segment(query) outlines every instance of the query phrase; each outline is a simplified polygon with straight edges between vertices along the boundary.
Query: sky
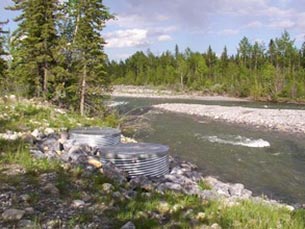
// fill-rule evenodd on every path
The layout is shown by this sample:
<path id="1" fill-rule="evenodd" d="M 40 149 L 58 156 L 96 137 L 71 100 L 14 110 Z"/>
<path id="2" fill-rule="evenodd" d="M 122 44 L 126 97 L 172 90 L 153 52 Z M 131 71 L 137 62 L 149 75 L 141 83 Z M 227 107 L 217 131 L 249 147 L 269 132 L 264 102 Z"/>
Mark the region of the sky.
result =
<path id="1" fill-rule="evenodd" d="M 123 60 L 137 51 L 150 51 L 157 55 L 167 50 L 174 52 L 176 43 L 181 51 L 185 50 L 188 46 L 193 51 L 205 52 L 210 44 L 217 55 L 220 55 L 226 44 L 229 54 L 235 54 L 240 40 L 245 36 L 253 43 L 256 41 L 268 45 L 271 38 L 280 37 L 283 31 L 287 30 L 295 41 L 296 46 L 299 47 L 304 40 L 305 32 L 305 0 L 172 0 L 168 1 L 164 0 L 104 0 L 103 2 L 115 16 L 115 20 L 108 21 L 102 35 L 106 41 L 105 51 L 108 55 L 109 59 L 119 60 Z M 0 0 L 0 20 L 10 19 L 15 16 L 12 12 L 5 11 L 4 7 L 10 3 L 10 0 Z M 7 25 L 13 29 L 17 26 L 13 24 Z"/>

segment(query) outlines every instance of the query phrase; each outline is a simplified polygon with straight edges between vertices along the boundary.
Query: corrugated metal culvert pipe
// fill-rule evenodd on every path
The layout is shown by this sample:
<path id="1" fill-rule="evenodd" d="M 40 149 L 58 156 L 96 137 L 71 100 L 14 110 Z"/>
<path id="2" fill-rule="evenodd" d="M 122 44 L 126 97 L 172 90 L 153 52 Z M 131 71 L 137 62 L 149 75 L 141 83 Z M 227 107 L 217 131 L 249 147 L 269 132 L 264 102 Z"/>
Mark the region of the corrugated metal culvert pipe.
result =
<path id="1" fill-rule="evenodd" d="M 88 127 L 84 127 L 80 128 L 76 128 L 69 131 L 70 137 L 70 139 L 72 139 L 81 144 L 87 144 L 92 147 L 100 147 L 118 144 L 121 140 L 121 131 L 118 129 L 110 128 Z"/>
<path id="2" fill-rule="evenodd" d="M 99 149 L 102 161 L 109 161 L 116 165 L 119 168 L 128 173 L 130 177 L 142 176 L 153 177 L 159 177 L 165 174 L 169 173 L 169 154 L 168 156 L 169 147 L 164 145 L 148 143 L 128 143 L 126 144 L 121 144 L 110 146 L 102 147 Z"/>

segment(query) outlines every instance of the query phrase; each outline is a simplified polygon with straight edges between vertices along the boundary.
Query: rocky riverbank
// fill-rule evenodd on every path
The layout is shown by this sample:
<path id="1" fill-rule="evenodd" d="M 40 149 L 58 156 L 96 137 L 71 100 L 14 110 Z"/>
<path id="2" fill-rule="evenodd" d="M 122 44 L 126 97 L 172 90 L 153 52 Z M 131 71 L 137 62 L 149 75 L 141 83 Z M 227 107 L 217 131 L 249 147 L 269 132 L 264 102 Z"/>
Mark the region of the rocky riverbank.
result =
<path id="1" fill-rule="evenodd" d="M 170 103 L 162 104 L 154 105 L 154 109 L 155 108 L 167 111 L 186 114 L 207 117 L 215 120 L 219 120 L 227 122 L 260 128 L 265 128 L 278 131 L 292 133 L 305 134 L 305 110 L 274 109 L 260 109 L 256 108 L 234 107 L 230 107 L 211 105 L 188 104 Z"/>
<path id="2" fill-rule="evenodd" d="M 224 183 L 213 177 L 205 176 L 197 170 L 197 166 L 189 162 L 182 161 L 170 156 L 170 173 L 158 178 L 137 177 L 132 179 L 128 178 L 127 174 L 120 170 L 110 163 L 102 164 L 99 157 L 99 149 L 85 145 L 81 145 L 74 141 L 67 139 L 67 133 L 57 134 L 50 128 L 43 130 L 36 129 L 30 135 L 21 133 L 17 135 L 35 143 L 31 148 L 31 152 L 34 158 L 59 161 L 63 169 L 67 171 L 73 171 L 80 166 L 84 169 L 83 173 L 86 179 L 96 176 L 106 177 L 111 183 L 105 182 L 101 185 L 101 195 L 105 195 L 112 200 L 110 208 L 115 208 L 115 200 L 127 201 L 139 195 L 152 196 L 158 194 L 163 195 L 167 192 L 179 193 L 189 196 L 197 196 L 200 201 L 216 201 L 227 207 L 238 206 L 243 201 L 248 200 L 260 204 L 264 204 L 293 211 L 294 207 L 263 198 L 252 196 L 252 192 L 245 188 L 243 184 Z M 40 218 L 39 225 L 43 228 L 69 228 L 71 222 L 69 219 L 74 215 L 93 213 L 98 217 L 91 218 L 90 222 L 85 222 L 74 225 L 78 228 L 99 228 L 101 224 L 108 228 L 112 228 L 112 221 L 96 212 L 101 211 L 100 204 L 95 203 L 96 193 L 90 193 L 82 183 L 85 179 L 73 184 L 64 184 L 81 192 L 73 198 L 62 199 L 61 193 L 67 191 L 58 186 L 59 174 L 52 172 L 41 173 L 37 178 L 38 186 L 33 184 L 26 184 L 26 179 L 20 183 L 24 184 L 23 188 L 5 184 L 1 186 L 0 191 L 1 204 L 0 211 L 2 215 L 1 228 L 9 228 L 12 223 L 18 228 L 31 227 L 37 226 L 32 219 L 34 215 Z M 163 201 L 158 212 L 149 213 L 148 217 L 155 218 L 161 222 L 167 212 L 183 207 L 177 204 L 172 207 L 167 201 Z M 26 170 L 20 166 L 14 165 L 5 167 L 5 174 L 12 175 L 24 176 Z M 201 219 L 206 217 L 204 212 L 197 212 L 190 221 L 190 225 L 199 223 Z M 6 133 L 6 139 L 14 139 L 15 133 Z M 126 143 L 135 141 L 123 136 L 122 141 Z M 214 223 L 210 228 L 221 228 L 218 224 Z M 135 228 L 133 222 L 126 222 L 131 228 Z M 109 206 L 102 206 L 102 213 Z"/>
<path id="3" fill-rule="evenodd" d="M 236 98 L 227 96 L 213 95 L 204 95 L 198 92 L 181 92 L 163 89 L 159 89 L 143 86 L 131 86 L 121 85 L 117 85 L 113 87 L 113 91 L 110 96 L 119 97 L 123 97 L 146 98 L 157 98 L 180 99 L 191 99 L 195 100 L 216 101 L 227 101 L 244 102 L 249 101 L 248 99 Z"/>
<path id="4" fill-rule="evenodd" d="M 156 228 L 160 227 L 175 228 L 230 228 L 234 227 L 243 228 L 274 228 L 280 226 L 284 228 L 304 228 L 305 222 L 302 217 L 305 211 L 261 197 L 253 197 L 251 191 L 246 189 L 243 184 L 231 184 L 222 182 L 215 178 L 204 175 L 198 170 L 196 165 L 170 157 L 170 174 L 157 178 L 138 177 L 131 179 L 123 172 L 110 163 L 101 163 L 98 149 L 87 145 L 81 145 L 69 139 L 66 132 L 62 132 L 67 126 L 92 125 L 97 124 L 94 120 L 70 115 L 65 111 L 57 111 L 52 108 L 36 107 L 34 103 L 25 101 L 21 105 L 15 102 L 9 103 L 0 101 L 0 108 L 3 114 L 0 118 L 2 125 L 0 141 L 0 228 L 132 228 Z M 134 140 L 122 136 L 122 142 L 130 142 Z"/>

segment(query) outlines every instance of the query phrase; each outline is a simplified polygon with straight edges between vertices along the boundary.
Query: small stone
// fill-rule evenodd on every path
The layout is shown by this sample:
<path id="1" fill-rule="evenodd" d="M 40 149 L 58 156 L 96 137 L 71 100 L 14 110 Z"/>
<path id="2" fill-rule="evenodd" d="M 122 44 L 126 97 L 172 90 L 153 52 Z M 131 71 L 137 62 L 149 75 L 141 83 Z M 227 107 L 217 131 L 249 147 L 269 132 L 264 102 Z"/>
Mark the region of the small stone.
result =
<path id="1" fill-rule="evenodd" d="M 77 208 L 83 207 L 85 204 L 85 202 L 81 200 L 73 200 L 72 205 L 72 207 Z"/>
<path id="2" fill-rule="evenodd" d="M 206 216 L 207 215 L 203 212 L 199 212 L 196 216 L 196 218 L 198 221 L 202 221 L 205 220 Z"/>
<path id="3" fill-rule="evenodd" d="M 242 184 L 237 184 L 239 183 L 232 185 L 229 187 L 229 192 L 231 196 L 235 196 L 240 197 L 242 196 L 242 193 L 244 189 L 244 185 Z"/>
<path id="4" fill-rule="evenodd" d="M 18 224 L 18 228 L 30 228 L 28 229 L 36 228 L 36 227 L 35 223 L 30 220 L 28 220 L 22 219 L 24 220 L 20 220 Z"/>
<path id="5" fill-rule="evenodd" d="M 193 218 L 193 209 L 188 209 L 183 215 L 183 217 L 188 219 Z"/>
<path id="6" fill-rule="evenodd" d="M 221 229 L 221 226 L 216 223 L 213 224 L 209 227 L 212 229 Z"/>
<path id="7" fill-rule="evenodd" d="M 33 144 L 34 140 L 34 137 L 29 133 L 24 133 L 21 137 L 22 139 L 29 143 Z"/>
<path id="8" fill-rule="evenodd" d="M 124 199 L 124 197 L 120 192 L 116 191 L 117 192 L 113 192 L 112 197 L 118 200 L 123 201 Z"/>
<path id="9" fill-rule="evenodd" d="M 163 201 L 161 201 L 158 205 L 157 209 L 161 214 L 165 214 L 169 212 L 170 210 L 170 206 L 167 202 Z"/>
<path id="10" fill-rule="evenodd" d="M 45 158 L 46 156 L 41 150 L 31 149 L 30 151 L 33 156 L 37 158 Z"/>
<path id="11" fill-rule="evenodd" d="M 96 159 L 94 158 L 89 158 L 88 160 L 88 164 L 89 164 L 95 167 L 96 168 L 101 168 L 102 167 L 102 163 Z"/>
<path id="12" fill-rule="evenodd" d="M 183 209 L 184 209 L 183 205 L 179 204 L 175 204 L 171 209 L 170 211 L 171 213 L 175 213 Z"/>
<path id="13" fill-rule="evenodd" d="M 46 135 L 50 135 L 55 133 L 54 129 L 50 128 L 46 128 L 44 131 L 45 136 Z"/>
<path id="14" fill-rule="evenodd" d="M 140 211 L 138 213 L 137 211 L 135 218 L 139 219 L 143 218 L 141 219 L 145 219 L 149 218 L 149 216 L 146 212 Z"/>
<path id="15" fill-rule="evenodd" d="M 54 195 L 58 195 L 59 194 L 59 190 L 54 184 L 50 183 L 48 183 L 48 185 L 47 183 L 43 189 L 43 191 Z"/>
<path id="16" fill-rule="evenodd" d="M 121 229 L 136 229 L 136 228 L 133 222 L 130 221 L 128 222 L 121 227 Z"/>
<path id="17" fill-rule="evenodd" d="M 87 154 L 82 150 L 81 146 L 75 145 L 70 148 L 68 153 L 64 154 L 63 154 L 62 158 L 66 161 L 70 161 L 77 162 L 82 160 L 83 159 L 87 159 Z"/>
<path id="18" fill-rule="evenodd" d="M 31 134 L 33 137 L 37 139 L 41 139 L 42 135 L 42 134 L 39 129 L 35 129 Z"/>
<path id="19" fill-rule="evenodd" d="M 126 180 L 126 175 L 123 171 L 118 168 L 113 164 L 109 162 L 108 162 L 104 164 L 103 163 L 103 168 L 99 170 L 102 173 L 107 177 L 111 179 L 112 180 L 116 181 L 117 183 L 122 184 L 126 183 L 127 179 Z"/>
<path id="20" fill-rule="evenodd" d="M 166 190 L 168 190 L 177 191 L 178 192 L 182 190 L 182 186 L 180 184 L 169 182 L 164 182 L 166 183 L 161 183 L 157 188 L 157 190 L 162 192 Z"/>
<path id="21" fill-rule="evenodd" d="M 295 209 L 293 206 L 289 205 L 285 205 L 285 208 L 290 211 L 294 211 Z"/>
<path id="22" fill-rule="evenodd" d="M 244 189 L 242 192 L 242 196 L 241 197 L 245 199 L 249 199 L 252 195 L 252 191 L 248 190 L 249 189 Z"/>
<path id="23" fill-rule="evenodd" d="M 139 188 L 141 188 L 147 191 L 152 191 L 154 188 L 151 181 L 147 178 L 143 176 L 140 176 L 136 177 L 130 180 L 129 183 L 130 188 L 134 189 Z"/>
<path id="24" fill-rule="evenodd" d="M 128 191 L 124 191 L 123 194 L 126 199 L 131 199 L 136 197 L 137 196 L 137 192 L 132 190 L 126 190 Z"/>
<path id="25" fill-rule="evenodd" d="M 9 98 L 10 102 L 17 102 L 17 98 L 16 95 L 12 95 L 14 94 L 10 95 L 9 94 Z"/>
<path id="26" fill-rule="evenodd" d="M 31 199 L 30 195 L 26 194 L 21 195 L 20 197 L 23 201 L 27 202 Z"/>
<path id="27" fill-rule="evenodd" d="M 52 229 L 61 228 L 61 220 L 59 219 L 53 219 L 55 220 L 50 220 L 45 224 L 47 225 L 45 225 L 47 229 Z M 43 228 L 45 228 L 44 226 Z"/>
<path id="28" fill-rule="evenodd" d="M 32 207 L 29 207 L 25 208 L 26 213 L 29 214 L 33 214 L 34 212 L 34 208 Z"/>
<path id="29" fill-rule="evenodd" d="M 108 194 L 112 192 L 114 190 L 114 186 L 112 184 L 108 183 L 104 183 L 102 186 L 102 191 Z"/>
<path id="30" fill-rule="evenodd" d="M 5 210 L 2 214 L 2 217 L 4 221 L 15 221 L 19 220 L 24 216 L 25 212 L 24 210 L 14 209 L 9 209 Z"/>

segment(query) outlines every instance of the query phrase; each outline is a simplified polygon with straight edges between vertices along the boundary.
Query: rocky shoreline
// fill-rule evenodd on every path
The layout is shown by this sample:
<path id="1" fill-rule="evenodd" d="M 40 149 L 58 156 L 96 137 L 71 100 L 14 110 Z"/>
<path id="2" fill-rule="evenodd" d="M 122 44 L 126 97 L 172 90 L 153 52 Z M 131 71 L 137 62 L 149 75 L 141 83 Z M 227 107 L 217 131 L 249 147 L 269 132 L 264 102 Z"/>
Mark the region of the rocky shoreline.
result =
<path id="1" fill-rule="evenodd" d="M 94 174 L 98 173 L 115 182 L 120 187 L 118 191 L 114 191 L 114 185 L 105 182 L 102 186 L 103 192 L 107 193 L 114 199 L 133 199 L 140 191 L 144 195 L 153 195 L 153 193 L 162 193 L 169 191 L 197 196 L 204 201 L 221 201 L 223 205 L 228 207 L 238 205 L 243 200 L 250 200 L 257 203 L 263 203 L 277 207 L 281 207 L 293 211 L 294 207 L 265 198 L 253 196 L 251 191 L 245 188 L 243 184 L 238 184 L 225 183 L 213 177 L 207 177 L 197 170 L 197 166 L 189 162 L 170 157 L 170 173 L 161 177 L 157 178 L 138 177 L 131 179 L 123 172 L 110 163 L 101 164 L 98 149 L 87 145 L 80 145 L 74 141 L 68 139 L 66 134 L 57 134 L 50 128 L 43 130 L 35 129 L 30 136 L 19 133 L 6 133 L 6 139 L 14 139 L 16 135 L 23 138 L 30 139 L 34 144 L 31 150 L 32 155 L 37 158 L 45 158 L 59 160 L 64 169 L 70 169 L 76 166 L 82 166 L 85 170 L 87 174 Z M 86 209 L 90 209 L 93 211 L 100 209 L 94 202 L 92 197 L 82 194 L 81 198 L 66 202 L 58 198 L 60 191 L 54 183 L 56 179 L 57 175 L 53 173 L 46 173 L 39 176 L 39 181 L 42 186 L 40 191 L 34 190 L 45 198 L 38 205 L 32 204 L 31 188 L 27 184 L 28 190 L 21 192 L 17 189 L 11 186 L 2 186 L 0 196 L 1 201 L 0 208 L 0 212 L 2 216 L 2 221 L 0 221 L 0 227 L 5 229 L 8 225 L 7 222 L 13 222 L 17 228 L 30 227 L 34 225 L 33 221 L 29 220 L 27 216 L 38 214 L 38 209 L 45 212 L 42 218 L 44 223 L 41 228 L 68 228 L 69 226 L 64 219 L 69 219 L 70 216 Z M 104 219 L 98 217 L 88 224 L 79 225 L 79 228 L 99 228 Z M 124 228 L 135 228 L 132 222 L 127 222 Z M 123 137 L 122 142 L 133 142 L 135 140 Z M 12 203 L 17 199 L 19 208 L 12 207 Z M 165 201 L 161 208 L 170 210 L 168 205 Z M 150 217 L 162 218 L 162 214 L 155 214 Z M 9 167 L 8 171 L 16 172 L 18 169 Z M 19 167 L 20 173 L 24 173 L 23 169 Z M 213 228 L 220 228 L 216 223 Z"/>
<path id="2" fill-rule="evenodd" d="M 305 110 L 277 109 L 262 109 L 256 108 L 234 107 L 229 107 L 213 105 L 187 104 L 177 103 L 169 103 L 165 104 L 161 104 L 155 105 L 152 107 L 166 111 L 206 117 L 216 120 L 220 120 L 226 122 L 259 128 L 264 128 L 281 132 L 301 134 L 305 134 Z"/>
<path id="3" fill-rule="evenodd" d="M 154 98 L 181 99 L 188 99 L 210 101 L 223 101 L 244 102 L 248 102 L 251 100 L 246 99 L 230 97 L 229 96 L 211 95 L 203 95 L 197 92 L 193 92 L 189 93 L 172 91 L 173 90 L 158 89 L 142 86 L 131 86 L 119 85 L 115 85 L 111 94 L 111 96 L 116 97 L 122 97 L 145 98 Z"/>

